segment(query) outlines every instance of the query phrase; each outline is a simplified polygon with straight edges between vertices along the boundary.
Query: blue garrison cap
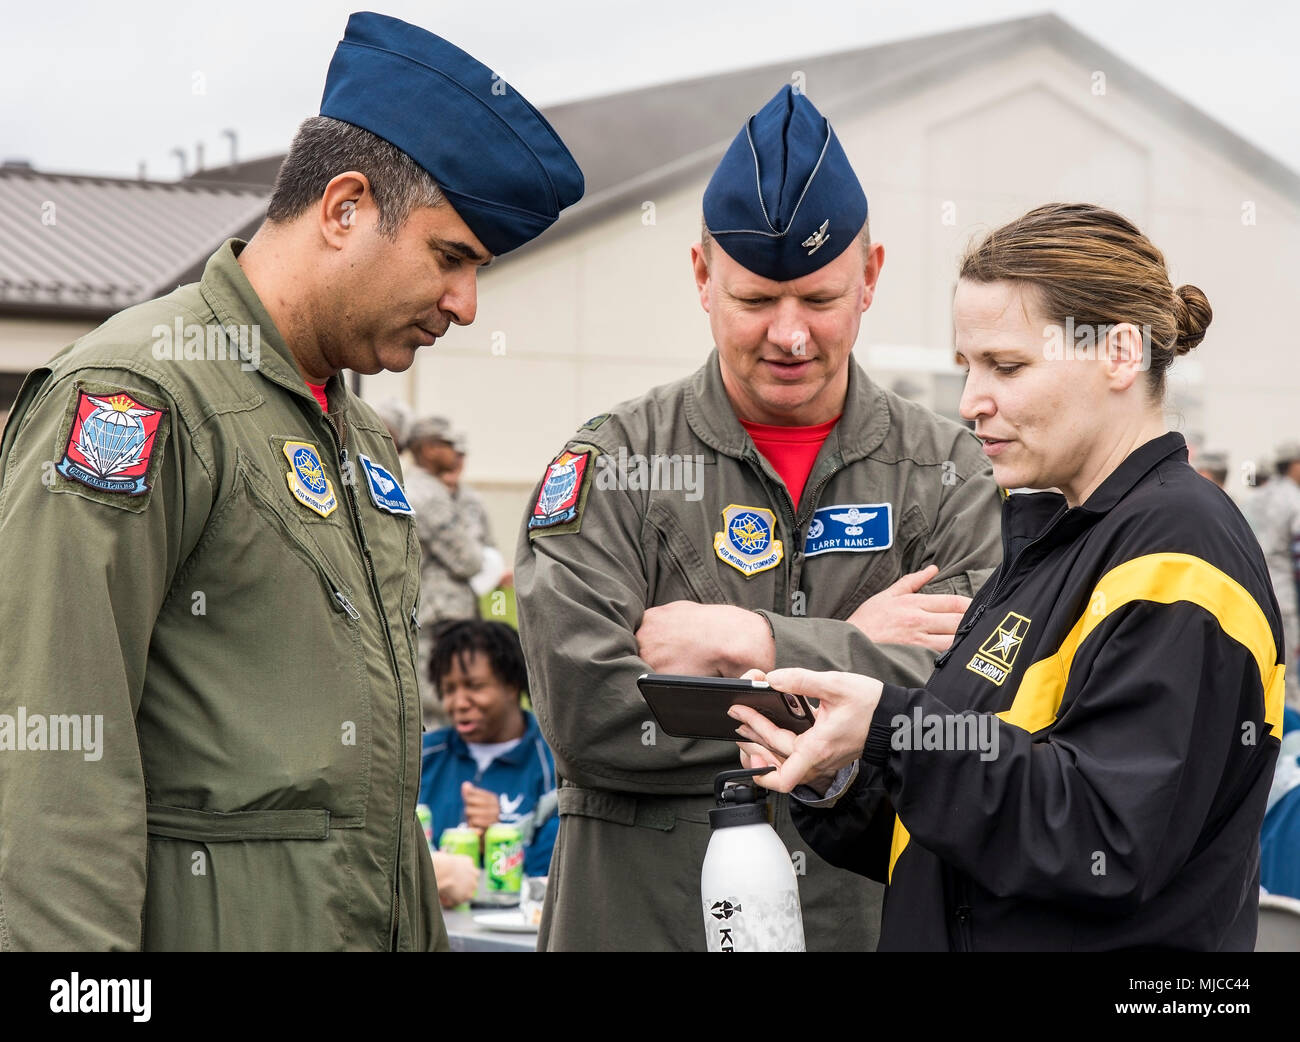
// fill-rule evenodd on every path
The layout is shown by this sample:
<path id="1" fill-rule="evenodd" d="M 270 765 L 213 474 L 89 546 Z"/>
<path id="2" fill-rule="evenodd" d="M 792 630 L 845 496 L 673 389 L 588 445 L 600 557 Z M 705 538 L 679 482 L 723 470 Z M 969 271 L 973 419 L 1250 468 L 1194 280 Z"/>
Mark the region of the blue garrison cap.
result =
<path id="1" fill-rule="evenodd" d="M 868 216 L 867 198 L 830 124 L 807 98 L 787 85 L 747 122 L 728 149 L 705 190 L 702 215 L 711 234 L 724 251 L 745 268 L 765 278 L 784 282 L 804 277 L 834 260 L 853 242 Z"/>
<path id="2" fill-rule="evenodd" d="M 538 236 L 557 219 L 561 210 L 582 198 L 585 178 L 571 154 L 547 121 L 526 99 L 473 57 L 438 36 L 393 17 L 364 12 L 352 14 L 330 65 L 319 114 L 364 128 L 403 150 L 433 177 L 467 225 L 492 254 L 503 254 Z"/>

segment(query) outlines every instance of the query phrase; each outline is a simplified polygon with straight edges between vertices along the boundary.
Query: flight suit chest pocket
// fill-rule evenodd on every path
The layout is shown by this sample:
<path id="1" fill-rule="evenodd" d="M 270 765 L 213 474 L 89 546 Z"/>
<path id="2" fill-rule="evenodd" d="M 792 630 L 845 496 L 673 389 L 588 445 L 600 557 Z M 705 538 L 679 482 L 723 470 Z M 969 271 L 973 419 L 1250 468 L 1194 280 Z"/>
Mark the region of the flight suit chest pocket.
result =
<path id="1" fill-rule="evenodd" d="M 364 648 L 364 613 L 373 610 L 363 590 L 345 579 L 353 570 L 327 556 L 314 532 L 326 531 L 306 524 L 284 490 L 246 460 L 241 462 L 238 479 L 259 526 L 250 526 L 239 568 L 258 578 L 263 600 L 259 610 L 263 625 L 238 647 L 254 671 L 267 679 L 265 697 L 251 698 L 245 708 L 268 737 L 265 762 L 256 754 L 253 763 L 268 774 L 261 782 L 269 791 L 264 795 L 276 806 L 328 809 L 334 828 L 362 823 L 368 790 L 371 747 L 371 694 Z"/>
<path id="2" fill-rule="evenodd" d="M 647 541 L 656 544 L 646 550 L 656 555 L 659 564 L 657 581 L 651 593 L 651 603 L 658 605 L 677 600 L 690 600 L 706 604 L 725 604 L 731 601 L 716 578 L 715 562 L 704 557 L 696 540 L 692 540 L 676 517 L 659 502 L 652 504 L 647 515 Z"/>

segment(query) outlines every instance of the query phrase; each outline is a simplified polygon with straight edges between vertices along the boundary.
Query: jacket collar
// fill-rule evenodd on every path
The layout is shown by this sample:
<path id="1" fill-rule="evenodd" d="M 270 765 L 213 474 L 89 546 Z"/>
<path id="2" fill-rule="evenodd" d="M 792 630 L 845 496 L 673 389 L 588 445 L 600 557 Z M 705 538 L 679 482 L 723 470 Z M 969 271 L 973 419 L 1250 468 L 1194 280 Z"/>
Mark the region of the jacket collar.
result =
<path id="1" fill-rule="evenodd" d="M 1099 485 L 1083 504 L 1069 510 L 1064 496 L 1056 491 L 1010 495 L 1004 505 L 1003 526 L 1004 560 L 1014 556 L 1020 548 L 1051 529 L 1056 532 L 1052 539 L 1070 539 L 1108 513 L 1147 475 L 1168 460 L 1187 462 L 1188 453 L 1184 437 L 1177 432 L 1168 432 L 1139 446 Z"/>
<path id="2" fill-rule="evenodd" d="M 316 406 L 315 398 L 306 384 L 293 355 L 237 260 L 247 242 L 233 237 L 226 241 L 207 261 L 200 283 L 200 291 L 221 324 L 240 326 L 251 324 L 258 328 L 259 355 L 256 366 L 261 375 Z M 326 391 L 332 414 L 347 412 L 350 393 L 341 372 L 327 380 Z"/>
<path id="3" fill-rule="evenodd" d="M 1120 464 L 1077 509 L 1098 514 L 1106 514 L 1146 475 L 1166 460 L 1173 459 L 1186 463 L 1188 459 L 1188 449 L 1181 433 L 1171 431 L 1142 444 L 1127 456 Z"/>
<path id="4" fill-rule="evenodd" d="M 525 721 L 525 730 L 517 745 L 505 753 L 494 758 L 493 763 L 503 763 L 513 766 L 523 765 L 532 754 L 534 739 L 540 738 L 540 731 L 534 716 L 526 710 L 522 710 Z M 473 759 L 468 745 L 452 725 L 448 730 L 449 747 L 461 758 Z"/>
<path id="5" fill-rule="evenodd" d="M 706 362 L 690 379 L 685 399 L 685 410 L 688 423 L 699 438 L 716 451 L 735 458 L 747 458 L 749 454 L 758 455 L 751 439 L 736 415 L 722 380 L 718 352 L 715 346 Z M 883 442 L 889 430 L 890 416 L 886 396 L 850 354 L 848 384 L 841 418 L 827 439 L 821 455 L 836 454 L 840 459 L 840 465 L 865 457 Z"/>

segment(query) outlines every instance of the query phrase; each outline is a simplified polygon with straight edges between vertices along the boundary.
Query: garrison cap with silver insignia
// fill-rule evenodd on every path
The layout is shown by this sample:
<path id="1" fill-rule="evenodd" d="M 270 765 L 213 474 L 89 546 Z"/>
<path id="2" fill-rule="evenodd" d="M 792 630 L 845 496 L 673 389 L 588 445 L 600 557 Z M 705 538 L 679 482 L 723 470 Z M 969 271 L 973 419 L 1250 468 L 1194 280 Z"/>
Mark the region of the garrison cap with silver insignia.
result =
<path id="1" fill-rule="evenodd" d="M 715 171 L 703 196 L 704 222 L 717 243 L 734 260 L 759 276 L 781 282 L 802 278 L 836 259 L 854 241 L 868 217 L 866 196 L 830 124 L 804 95 L 787 85 L 740 130 Z"/>

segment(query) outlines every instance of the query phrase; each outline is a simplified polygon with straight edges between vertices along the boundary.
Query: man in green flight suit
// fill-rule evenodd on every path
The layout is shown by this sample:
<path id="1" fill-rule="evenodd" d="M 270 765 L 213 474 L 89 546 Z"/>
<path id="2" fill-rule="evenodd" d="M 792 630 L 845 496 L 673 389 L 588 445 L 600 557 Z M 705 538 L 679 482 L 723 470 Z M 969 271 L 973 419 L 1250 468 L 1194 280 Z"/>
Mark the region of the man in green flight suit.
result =
<path id="1" fill-rule="evenodd" d="M 786 88 L 746 124 L 720 163 L 704 195 L 704 234 L 693 250 L 695 278 L 717 347 L 699 372 L 587 421 L 546 470 L 521 534 L 515 563 L 520 623 L 536 713 L 565 783 L 558 792 L 561 821 L 539 941 L 542 949 L 704 950 L 700 881 L 715 774 L 740 766 L 735 745 L 678 739 L 660 733 L 635 684 L 641 672 L 738 676 L 750 668 L 800 664 L 922 682 L 951 638 L 969 599 L 999 562 L 999 495 L 979 443 L 966 429 L 877 387 L 850 357 L 861 319 L 875 291 L 884 251 L 870 241 L 865 196 L 829 124 L 805 97 Z M 777 798 L 773 821 L 796 863 L 808 950 L 873 950 L 878 936 L 881 887 L 823 862 L 794 831 L 785 798 Z"/>
<path id="2" fill-rule="evenodd" d="M 0 443 L 0 568 L 11 578 L 0 606 L 5 653 L 0 712 L 0 949 L 125 950 L 446 950 L 447 942 L 430 855 L 414 811 L 420 773 L 420 717 L 415 662 L 419 545 L 397 455 L 379 417 L 348 389 L 341 371 L 403 370 L 449 326 L 474 320 L 477 268 L 538 234 L 582 194 L 582 173 L 544 120 L 485 66 L 435 35 L 384 15 L 354 14 L 334 55 L 319 115 L 303 123 L 281 171 L 265 222 L 248 244 L 231 239 L 210 258 L 200 282 L 120 313 L 28 376 Z"/>

